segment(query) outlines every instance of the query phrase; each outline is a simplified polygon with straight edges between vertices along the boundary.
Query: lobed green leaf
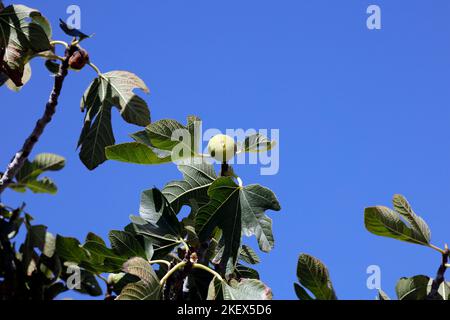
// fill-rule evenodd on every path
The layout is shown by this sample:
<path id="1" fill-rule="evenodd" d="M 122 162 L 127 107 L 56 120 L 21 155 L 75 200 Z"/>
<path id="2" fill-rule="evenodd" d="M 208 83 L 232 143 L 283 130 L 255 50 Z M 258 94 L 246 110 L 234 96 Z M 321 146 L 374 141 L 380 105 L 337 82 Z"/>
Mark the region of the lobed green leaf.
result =
<path id="1" fill-rule="evenodd" d="M 145 101 L 134 93 L 133 90 L 138 88 L 147 93 L 150 91 L 142 80 L 132 73 L 124 71 L 114 71 L 104 74 L 102 74 L 94 80 L 86 91 L 82 99 L 81 106 L 82 111 L 86 111 L 84 125 L 79 139 L 78 146 L 81 147 L 80 152 L 80 158 L 87 168 L 92 170 L 107 160 L 104 148 L 114 145 L 115 140 L 111 123 L 111 110 L 114 105 L 118 108 L 123 119 L 129 123 L 141 126 L 147 126 L 150 122 L 150 112 Z"/>
<path id="2" fill-rule="evenodd" d="M 394 198 L 394 205 L 395 211 L 383 206 L 371 207 L 365 209 L 365 225 L 367 230 L 375 235 L 382 236 L 426 246 L 430 246 L 431 234 L 429 228 L 423 219 L 416 215 L 412 210 L 409 204 L 404 197 L 397 195 Z M 402 216 L 408 222 L 406 223 L 402 220 Z"/>

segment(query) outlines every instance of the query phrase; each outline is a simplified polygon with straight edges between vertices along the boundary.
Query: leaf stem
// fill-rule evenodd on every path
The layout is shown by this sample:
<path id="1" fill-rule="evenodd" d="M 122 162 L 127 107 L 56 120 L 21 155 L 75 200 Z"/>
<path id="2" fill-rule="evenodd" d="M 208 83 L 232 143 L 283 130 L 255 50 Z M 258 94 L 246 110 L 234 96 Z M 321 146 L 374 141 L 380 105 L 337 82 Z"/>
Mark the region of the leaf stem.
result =
<path id="1" fill-rule="evenodd" d="M 176 265 L 166 273 L 166 275 L 162 278 L 160 282 L 160 286 L 163 286 L 168 279 L 179 269 L 184 267 L 187 263 L 186 261 L 182 261 Z"/>
<path id="2" fill-rule="evenodd" d="M 38 54 L 36 55 L 47 60 L 55 60 L 55 59 L 60 61 L 64 61 L 66 59 L 63 57 L 55 55 L 50 57 L 49 57 L 44 54 Z"/>
<path id="3" fill-rule="evenodd" d="M 169 269 L 171 265 L 171 263 L 165 260 L 150 260 L 149 263 L 152 264 L 164 264 L 168 266 Z"/>
<path id="4" fill-rule="evenodd" d="M 100 77 L 102 74 L 99 68 L 94 64 L 90 62 L 88 64 Z"/>
<path id="5" fill-rule="evenodd" d="M 55 40 L 53 41 L 52 42 L 51 40 L 50 45 L 54 46 L 55 45 L 62 45 L 66 48 L 69 48 L 69 44 L 63 41 Z"/>
<path id="6" fill-rule="evenodd" d="M 446 252 L 446 251 L 432 244 L 429 244 L 429 247 L 437 251 L 442 254 L 445 254 Z"/>
<path id="7" fill-rule="evenodd" d="M 219 280 L 222 282 L 226 282 L 225 281 L 220 274 L 208 267 L 202 264 L 196 263 L 194 265 L 193 263 L 193 268 L 196 269 L 200 269 L 208 272 L 213 275 Z"/>

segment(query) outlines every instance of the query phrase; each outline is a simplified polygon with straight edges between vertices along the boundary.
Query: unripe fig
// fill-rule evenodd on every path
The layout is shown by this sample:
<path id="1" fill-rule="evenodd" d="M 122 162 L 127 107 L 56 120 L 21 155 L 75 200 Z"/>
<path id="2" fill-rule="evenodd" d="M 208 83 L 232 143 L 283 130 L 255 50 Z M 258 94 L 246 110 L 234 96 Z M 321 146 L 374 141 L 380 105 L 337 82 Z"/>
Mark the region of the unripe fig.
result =
<path id="1" fill-rule="evenodd" d="M 232 159 L 235 155 L 237 151 L 237 146 L 233 138 L 230 137 L 230 136 L 219 134 L 210 139 L 208 146 L 208 151 L 210 155 L 218 161 L 224 163 Z"/>
<path id="2" fill-rule="evenodd" d="M 86 64 L 89 63 L 89 56 L 87 51 L 81 48 L 78 48 L 72 55 L 69 60 L 69 65 L 72 69 L 76 70 L 80 70 L 83 69 Z"/>

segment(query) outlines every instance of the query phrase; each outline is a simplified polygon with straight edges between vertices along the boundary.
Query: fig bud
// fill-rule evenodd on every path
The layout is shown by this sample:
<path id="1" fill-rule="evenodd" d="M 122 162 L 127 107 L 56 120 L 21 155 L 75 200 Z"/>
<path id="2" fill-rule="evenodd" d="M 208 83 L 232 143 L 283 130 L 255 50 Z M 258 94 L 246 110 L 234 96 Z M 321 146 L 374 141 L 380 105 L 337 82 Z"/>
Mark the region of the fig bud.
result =
<path id="1" fill-rule="evenodd" d="M 89 56 L 87 51 L 81 48 L 78 48 L 72 55 L 69 59 L 69 67 L 75 70 L 79 70 L 83 69 L 85 65 L 89 63 Z"/>
<path id="2" fill-rule="evenodd" d="M 233 138 L 230 137 L 230 136 L 219 134 L 210 139 L 208 146 L 208 151 L 210 155 L 218 161 L 224 163 L 232 159 L 235 155 L 237 151 L 237 146 Z"/>

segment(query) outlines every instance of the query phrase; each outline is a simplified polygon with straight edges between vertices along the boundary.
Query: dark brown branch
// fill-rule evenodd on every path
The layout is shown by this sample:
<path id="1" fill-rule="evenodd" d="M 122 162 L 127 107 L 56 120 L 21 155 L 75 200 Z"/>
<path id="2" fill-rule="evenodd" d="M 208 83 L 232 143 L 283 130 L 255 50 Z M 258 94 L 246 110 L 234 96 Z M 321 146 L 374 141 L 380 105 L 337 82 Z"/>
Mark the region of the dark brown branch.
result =
<path id="1" fill-rule="evenodd" d="M 450 253 L 450 251 L 447 247 L 442 255 L 442 262 L 440 266 L 439 267 L 436 277 L 433 282 L 432 285 L 430 292 L 428 296 L 428 299 L 434 299 L 438 296 L 439 292 L 439 288 L 441 285 L 445 280 L 445 273 L 447 268 L 446 266 L 448 262 Z"/>
<path id="2" fill-rule="evenodd" d="M 23 166 L 46 127 L 51 121 L 54 114 L 55 114 L 58 101 L 64 81 L 68 73 L 69 65 L 69 60 L 75 49 L 75 47 L 70 47 L 66 52 L 65 59 L 62 63 L 54 81 L 54 86 L 49 99 L 46 105 L 44 114 L 37 122 L 32 132 L 27 138 L 20 151 L 17 152 L 13 159 L 9 164 L 6 170 L 0 179 L 0 195 L 4 192 L 7 187 L 11 184 L 14 178 Z"/>

